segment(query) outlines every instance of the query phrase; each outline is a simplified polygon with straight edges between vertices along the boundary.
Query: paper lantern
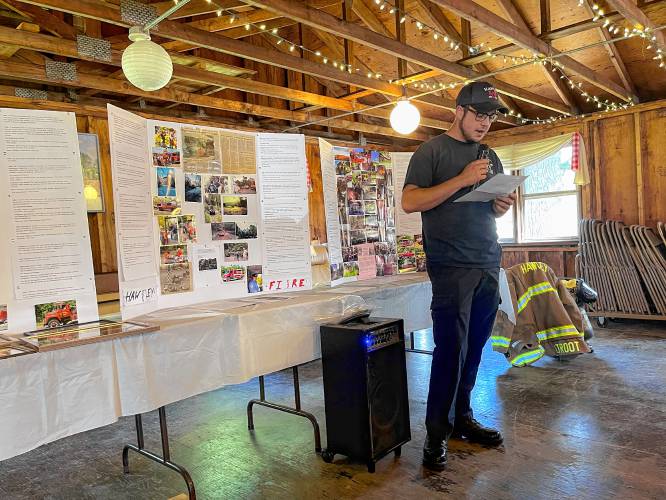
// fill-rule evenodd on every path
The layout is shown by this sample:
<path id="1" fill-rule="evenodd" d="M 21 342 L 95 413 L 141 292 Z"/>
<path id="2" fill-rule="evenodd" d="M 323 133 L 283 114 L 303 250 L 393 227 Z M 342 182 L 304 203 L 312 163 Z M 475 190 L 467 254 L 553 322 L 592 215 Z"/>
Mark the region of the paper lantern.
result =
<path id="1" fill-rule="evenodd" d="M 392 128 L 400 134 L 407 135 L 415 131 L 418 127 L 420 123 L 420 112 L 409 100 L 402 98 L 396 105 L 390 115 L 390 121 Z"/>
<path id="2" fill-rule="evenodd" d="M 153 91 L 161 89 L 170 81 L 173 71 L 173 65 L 170 57 L 164 48 L 150 40 L 150 35 L 139 27 L 130 28 L 129 38 L 133 43 L 126 48 L 122 56 L 122 69 L 128 81 L 138 88 L 145 91 Z"/>

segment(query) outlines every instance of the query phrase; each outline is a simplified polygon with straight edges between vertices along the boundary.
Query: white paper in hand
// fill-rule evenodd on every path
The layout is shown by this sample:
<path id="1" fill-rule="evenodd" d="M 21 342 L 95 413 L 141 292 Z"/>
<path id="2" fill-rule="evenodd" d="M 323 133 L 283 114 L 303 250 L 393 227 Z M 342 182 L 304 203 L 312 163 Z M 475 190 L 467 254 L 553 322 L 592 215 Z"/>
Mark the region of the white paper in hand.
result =
<path id="1" fill-rule="evenodd" d="M 489 179 L 474 190 L 467 194 L 455 200 L 454 202 L 482 202 L 491 201 L 500 196 L 506 196 L 516 190 L 518 186 L 523 183 L 527 176 L 517 176 L 502 174 L 496 174 Z"/>

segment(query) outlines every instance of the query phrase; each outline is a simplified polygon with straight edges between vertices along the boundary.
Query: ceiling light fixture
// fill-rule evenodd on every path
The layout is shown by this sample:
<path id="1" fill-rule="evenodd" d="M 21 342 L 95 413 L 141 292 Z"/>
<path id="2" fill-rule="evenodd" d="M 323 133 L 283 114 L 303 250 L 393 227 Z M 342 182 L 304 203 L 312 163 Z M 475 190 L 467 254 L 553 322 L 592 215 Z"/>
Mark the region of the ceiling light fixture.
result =
<path id="1" fill-rule="evenodd" d="M 145 91 L 156 91 L 167 85 L 171 79 L 173 72 L 173 64 L 169 55 L 165 49 L 151 40 L 150 31 L 162 21 L 187 4 L 191 0 L 174 0 L 175 5 L 154 19 L 143 26 L 134 26 L 130 28 L 128 37 L 132 42 L 123 52 L 121 60 L 121 67 L 126 78 L 134 86 Z"/>
<path id="2" fill-rule="evenodd" d="M 419 126 L 421 117 L 418 109 L 406 97 L 402 97 L 396 104 L 390 115 L 390 123 L 393 129 L 397 132 L 404 135 L 408 135 L 415 131 Z"/>
<path id="3" fill-rule="evenodd" d="M 152 41 L 148 32 L 139 26 L 130 28 L 129 38 L 133 43 L 126 48 L 122 55 L 121 65 L 126 78 L 134 86 L 145 91 L 156 91 L 167 85 L 173 75 L 173 65 L 170 57 L 164 48 Z"/>

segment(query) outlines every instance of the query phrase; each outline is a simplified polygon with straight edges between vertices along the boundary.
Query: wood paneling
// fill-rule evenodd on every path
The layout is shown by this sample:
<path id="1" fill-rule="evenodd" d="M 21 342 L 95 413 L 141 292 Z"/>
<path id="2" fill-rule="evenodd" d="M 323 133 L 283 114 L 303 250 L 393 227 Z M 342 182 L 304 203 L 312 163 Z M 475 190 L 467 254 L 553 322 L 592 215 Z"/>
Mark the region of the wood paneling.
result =
<path id="1" fill-rule="evenodd" d="M 319 147 L 317 143 L 309 142 L 306 145 L 306 156 L 312 187 L 309 196 L 309 215 L 311 239 L 317 239 L 322 243 L 327 242 L 324 202 L 323 197 L 323 189 L 321 172 Z"/>
<path id="2" fill-rule="evenodd" d="M 599 155 L 597 160 L 599 188 L 601 196 L 600 200 L 601 204 L 599 218 L 606 220 L 621 220 L 628 224 L 635 224 L 639 223 L 638 210 L 638 195 L 636 169 L 636 154 L 634 140 L 634 122 L 631 114 L 598 121 L 596 132 L 600 135 L 595 153 Z"/>
<path id="3" fill-rule="evenodd" d="M 643 195 L 646 225 L 655 227 L 657 221 L 666 222 L 666 163 L 664 159 L 664 147 L 666 147 L 666 109 L 644 112 L 641 117 L 642 131 L 641 140 L 642 164 Z"/>

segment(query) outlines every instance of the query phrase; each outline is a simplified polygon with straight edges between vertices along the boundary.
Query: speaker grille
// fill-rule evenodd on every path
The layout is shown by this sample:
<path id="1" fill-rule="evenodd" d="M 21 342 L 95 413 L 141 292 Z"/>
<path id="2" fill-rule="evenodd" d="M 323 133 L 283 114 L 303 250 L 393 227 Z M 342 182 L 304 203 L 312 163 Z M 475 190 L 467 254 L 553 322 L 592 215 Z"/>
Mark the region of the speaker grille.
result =
<path id="1" fill-rule="evenodd" d="M 369 402 L 373 455 L 380 455 L 408 437 L 409 433 L 409 411 L 405 397 L 406 391 L 406 383 L 401 364 L 402 344 L 395 344 L 370 353 L 368 360 L 368 398 Z"/>

